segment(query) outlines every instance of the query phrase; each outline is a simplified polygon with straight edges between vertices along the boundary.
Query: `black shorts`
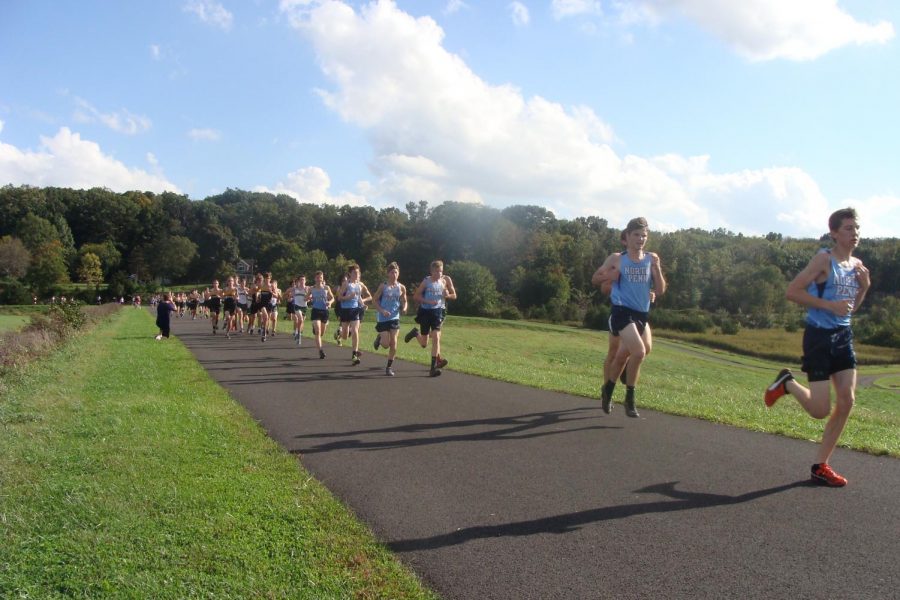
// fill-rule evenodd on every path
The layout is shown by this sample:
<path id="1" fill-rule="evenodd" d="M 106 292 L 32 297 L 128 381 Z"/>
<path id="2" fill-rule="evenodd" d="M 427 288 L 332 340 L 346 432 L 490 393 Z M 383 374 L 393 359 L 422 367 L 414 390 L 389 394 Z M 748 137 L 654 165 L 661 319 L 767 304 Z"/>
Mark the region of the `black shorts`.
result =
<path id="1" fill-rule="evenodd" d="M 399 330 L 399 319 L 394 319 L 392 320 L 376 322 L 376 327 L 375 325 L 376 332 L 388 332 L 394 330 Z"/>
<path id="2" fill-rule="evenodd" d="M 287 314 L 289 315 L 293 315 L 295 310 L 295 306 L 293 302 L 289 302 L 287 305 Z"/>
<path id="3" fill-rule="evenodd" d="M 293 313 L 293 314 L 297 314 L 303 316 L 301 317 L 305 318 L 307 314 L 307 307 L 303 307 L 295 305 L 294 304 Z"/>
<path id="4" fill-rule="evenodd" d="M 257 314 L 259 312 L 263 305 L 259 302 L 256 301 L 252 301 L 250 307 L 250 314 L 253 315 Z"/>
<path id="5" fill-rule="evenodd" d="M 415 318 L 415 322 L 419 324 L 421 335 L 428 335 L 431 330 L 440 331 L 445 318 L 446 310 L 441 308 L 437 309 L 427 309 L 420 307 Z"/>
<path id="6" fill-rule="evenodd" d="M 609 328 L 611 335 L 616 336 L 625 328 L 632 323 L 636 324 L 639 335 L 643 335 L 648 319 L 648 313 L 638 311 L 619 305 L 613 305 L 609 319 Z"/>
<path id="7" fill-rule="evenodd" d="M 327 309 L 321 309 L 313 308 L 311 312 L 311 321 L 319 321 L 326 324 L 329 320 L 329 314 Z"/>
<path id="8" fill-rule="evenodd" d="M 803 346 L 802 369 L 807 374 L 809 382 L 820 381 L 826 381 L 835 373 L 845 370 L 856 369 L 857 363 L 853 343 L 852 329 L 848 326 L 834 329 L 822 329 L 807 324 L 803 338 Z"/>
<path id="9" fill-rule="evenodd" d="M 342 320 L 342 309 L 339 305 L 335 305 L 337 306 L 334 306 L 334 312 L 336 316 L 339 321 Z"/>
<path id="10" fill-rule="evenodd" d="M 206 305 L 213 313 L 218 314 L 221 309 L 221 297 L 212 297 L 206 301 Z"/>
<path id="11" fill-rule="evenodd" d="M 237 305 L 235 298 L 231 297 L 225 297 L 223 307 L 224 307 L 224 311 L 230 313 L 234 313 Z"/>
<path id="12" fill-rule="evenodd" d="M 364 308 L 360 307 L 355 308 L 342 308 L 341 310 L 340 319 L 342 323 L 347 322 L 359 321 L 362 319 Z"/>
<path id="13" fill-rule="evenodd" d="M 196 309 L 198 305 L 198 301 L 196 300 L 191 300 L 186 304 L 188 304 L 188 308 L 191 310 L 196 310 Z"/>
<path id="14" fill-rule="evenodd" d="M 242 303 L 238 302 L 236 306 L 238 310 L 240 310 L 244 312 L 249 312 L 250 306 L 246 303 Z"/>

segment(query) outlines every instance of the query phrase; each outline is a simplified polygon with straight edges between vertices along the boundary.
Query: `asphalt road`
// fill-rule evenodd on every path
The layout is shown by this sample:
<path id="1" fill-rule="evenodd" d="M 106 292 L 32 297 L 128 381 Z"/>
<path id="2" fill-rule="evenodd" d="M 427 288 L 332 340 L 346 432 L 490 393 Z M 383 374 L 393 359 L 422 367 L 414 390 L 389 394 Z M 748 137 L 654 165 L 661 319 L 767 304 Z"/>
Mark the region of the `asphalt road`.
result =
<path id="1" fill-rule="evenodd" d="M 618 404 L 611 415 L 603 415 L 596 400 L 537 390 L 445 370 L 440 378 L 428 378 L 426 367 L 397 361 L 394 378 L 384 376 L 385 355 L 371 352 L 372 326 L 365 326 L 363 364 L 350 366 L 350 350 L 329 345 L 323 361 L 308 341 L 299 349 L 283 334 L 262 344 L 257 336 L 212 337 L 208 321 L 175 320 L 173 330 L 211 375 L 251 412 L 269 433 L 366 522 L 383 542 L 444 598 L 488 599 L 613 598 L 900 598 L 900 461 L 838 449 L 831 463 L 851 481 L 847 488 L 833 489 L 809 484 L 808 471 L 816 450 L 814 444 L 641 409 L 642 419 L 628 419 Z"/>

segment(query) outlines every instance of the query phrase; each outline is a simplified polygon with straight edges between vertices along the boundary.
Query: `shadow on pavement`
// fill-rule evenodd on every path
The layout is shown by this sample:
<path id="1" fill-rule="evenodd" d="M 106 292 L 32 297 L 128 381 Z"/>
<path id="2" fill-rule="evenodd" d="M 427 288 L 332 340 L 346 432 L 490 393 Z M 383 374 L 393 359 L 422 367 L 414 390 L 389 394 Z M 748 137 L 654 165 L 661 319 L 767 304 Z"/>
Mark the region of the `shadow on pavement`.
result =
<path id="1" fill-rule="evenodd" d="M 739 504 L 792 489 L 812 485 L 808 479 L 735 496 L 681 491 L 674 489 L 678 482 L 670 482 L 649 486 L 635 491 L 635 493 L 652 493 L 671 497 L 672 501 L 663 501 L 607 507 L 532 520 L 509 523 L 500 525 L 478 526 L 458 530 L 450 533 L 419 539 L 400 540 L 386 544 L 394 552 L 407 552 L 436 549 L 460 544 L 477 539 L 511 536 L 526 536 L 544 533 L 562 534 L 578 530 L 582 526 L 594 523 L 631 517 L 646 514 L 663 513 Z"/>
<path id="2" fill-rule="evenodd" d="M 534 413 L 508 417 L 407 425 L 377 429 L 298 435 L 296 439 L 345 437 L 397 433 L 420 433 L 443 429 L 453 429 L 475 427 L 479 428 L 493 425 L 499 428 L 488 431 L 402 439 L 373 441 L 363 441 L 358 439 L 334 441 L 304 449 L 292 450 L 296 454 L 312 454 L 340 450 L 381 450 L 457 442 L 518 440 L 602 429 L 621 429 L 621 426 L 610 426 L 596 425 L 583 427 L 537 431 L 536 430 L 594 418 L 596 412 L 585 407 L 571 410 Z M 589 411 L 588 415 L 574 417 L 574 413 Z"/>

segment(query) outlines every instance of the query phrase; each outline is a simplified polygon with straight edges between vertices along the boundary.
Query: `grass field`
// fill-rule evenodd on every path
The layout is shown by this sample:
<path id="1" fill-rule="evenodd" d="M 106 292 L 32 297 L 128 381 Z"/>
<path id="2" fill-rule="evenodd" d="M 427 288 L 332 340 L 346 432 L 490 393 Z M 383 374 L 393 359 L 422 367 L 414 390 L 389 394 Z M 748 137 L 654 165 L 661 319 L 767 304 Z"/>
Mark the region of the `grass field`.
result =
<path id="1" fill-rule="evenodd" d="M 0 333 L 8 331 L 16 331 L 22 328 L 30 321 L 30 317 L 21 315 L 9 315 L 0 313 Z"/>
<path id="2" fill-rule="evenodd" d="M 122 310 L 107 323 L 44 360 L 27 367 L 0 402 L 0 598 L 126 597 L 131 598 L 428 598 L 433 597 L 324 488 L 303 471 L 295 458 L 281 450 L 223 390 L 214 384 L 181 344 L 153 342 L 154 322 L 147 311 Z"/>
<path id="3" fill-rule="evenodd" d="M 783 364 L 656 337 L 652 352 L 645 363 L 637 392 L 638 406 L 807 440 L 819 440 L 824 422 L 810 419 L 793 399 L 784 399 L 767 411 L 762 402 L 763 392 Z M 447 320 L 441 345 L 452 369 L 487 377 L 594 398 L 598 398 L 602 366 L 608 343 L 607 333 L 555 325 L 450 316 Z M 840 442 L 842 446 L 879 454 L 900 455 L 900 396 L 894 387 L 900 375 L 900 365 L 859 368 L 860 377 L 874 378 L 874 385 L 858 388 L 854 412 Z M 426 364 L 429 354 L 414 343 L 401 343 L 397 356 Z M 373 324 L 366 322 L 361 349 L 369 352 L 374 339 Z M 401 335 L 412 325 L 412 317 L 405 317 Z M 621 402 L 625 392 L 620 384 L 614 398 Z M 799 371 L 800 365 L 786 363 Z"/>

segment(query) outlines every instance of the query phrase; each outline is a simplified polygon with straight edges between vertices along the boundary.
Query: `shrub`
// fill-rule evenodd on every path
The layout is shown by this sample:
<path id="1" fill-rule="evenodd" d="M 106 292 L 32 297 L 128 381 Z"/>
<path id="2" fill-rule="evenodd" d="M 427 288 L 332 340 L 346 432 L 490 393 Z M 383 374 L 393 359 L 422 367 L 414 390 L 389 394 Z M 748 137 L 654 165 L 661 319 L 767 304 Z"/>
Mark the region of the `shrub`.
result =
<path id="1" fill-rule="evenodd" d="M 608 322 L 610 312 L 610 308 L 605 304 L 603 305 L 593 305 L 587 308 L 583 321 L 583 325 L 588 328 L 598 330 L 603 330 L 605 331 L 609 329 Z"/>
<path id="2" fill-rule="evenodd" d="M 727 320 L 723 321 L 720 327 L 722 334 L 729 335 L 735 335 L 739 333 L 740 329 L 740 325 L 737 321 L 732 319 Z"/>
<path id="3" fill-rule="evenodd" d="M 32 295 L 26 287 L 20 281 L 13 279 L 0 280 L 0 304 L 12 304 L 19 305 L 32 303 Z"/>
<path id="4" fill-rule="evenodd" d="M 507 305 L 500 309 L 499 314 L 500 319 L 512 320 L 521 320 L 523 316 L 520 310 L 516 307 L 512 305 Z"/>

